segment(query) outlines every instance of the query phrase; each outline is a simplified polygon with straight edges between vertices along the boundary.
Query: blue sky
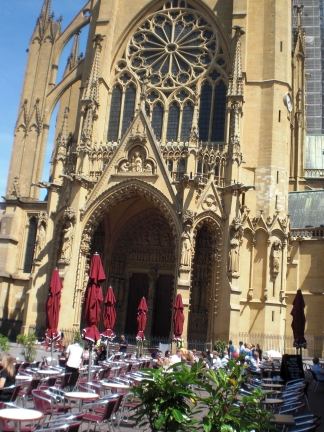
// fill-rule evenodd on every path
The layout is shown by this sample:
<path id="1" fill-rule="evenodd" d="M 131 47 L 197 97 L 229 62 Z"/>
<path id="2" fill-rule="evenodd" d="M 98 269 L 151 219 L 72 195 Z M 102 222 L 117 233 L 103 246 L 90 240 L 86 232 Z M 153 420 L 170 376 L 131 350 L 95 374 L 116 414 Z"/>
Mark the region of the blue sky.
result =
<path id="1" fill-rule="evenodd" d="M 26 51 L 29 46 L 29 42 L 44 0 L 11 0 L 7 2 L 1 2 L 1 13 L 2 17 L 0 29 L 0 56 L 1 60 L 0 75 L 0 86 L 1 90 L 0 109 L 0 197 L 5 195 L 5 191 L 13 141 L 14 126 L 16 122 L 28 53 Z M 86 0 L 52 0 L 51 7 L 57 19 L 62 13 L 63 17 L 62 28 L 63 30 L 87 2 Z M 47 180 L 49 169 L 49 158 L 53 147 L 56 111 L 54 113 L 51 122 L 43 173 L 43 180 Z M 63 51 L 59 65 L 58 79 L 62 76 L 70 50 L 71 42 Z M 85 32 L 84 30 L 80 50 L 84 52 L 85 40 Z"/>

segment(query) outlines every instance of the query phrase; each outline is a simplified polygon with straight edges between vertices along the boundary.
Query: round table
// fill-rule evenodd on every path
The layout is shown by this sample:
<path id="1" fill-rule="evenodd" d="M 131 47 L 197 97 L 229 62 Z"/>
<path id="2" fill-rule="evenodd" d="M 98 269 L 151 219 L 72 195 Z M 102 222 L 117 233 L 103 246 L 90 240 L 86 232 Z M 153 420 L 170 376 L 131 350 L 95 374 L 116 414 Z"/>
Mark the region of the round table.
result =
<path id="1" fill-rule="evenodd" d="M 104 387 L 112 389 L 121 390 L 129 390 L 130 388 L 130 386 L 125 384 L 112 383 L 110 382 L 100 381 L 100 384 Z"/>
<path id="2" fill-rule="evenodd" d="M 74 399 L 79 400 L 79 411 L 82 411 L 82 406 L 84 401 L 91 401 L 99 399 L 99 395 L 95 393 L 81 392 L 63 392 L 64 396 L 69 399 Z"/>
<path id="3" fill-rule="evenodd" d="M 267 389 L 281 389 L 285 386 L 282 384 L 275 384 L 261 383 L 261 387 Z"/>
<path id="4" fill-rule="evenodd" d="M 38 369 L 37 374 L 44 375 L 58 375 L 62 373 L 61 371 L 57 371 L 51 370 L 41 369 L 43 370 L 39 370 Z"/>
<path id="5" fill-rule="evenodd" d="M 23 381 L 30 381 L 32 378 L 32 376 L 21 375 L 17 375 L 15 376 L 16 380 Z"/>
<path id="6" fill-rule="evenodd" d="M 34 421 L 42 419 L 45 416 L 42 412 L 34 410 L 28 409 L 17 409 L 13 408 L 11 409 L 4 409 L 0 410 L 0 418 L 5 419 L 3 420 L 14 421 L 15 423 L 15 430 L 16 432 L 20 432 L 21 426 L 21 422 L 26 421 Z"/>
<path id="7" fill-rule="evenodd" d="M 280 384 L 280 383 L 284 384 L 284 380 L 283 380 L 279 377 L 275 377 L 273 378 L 263 378 L 262 381 L 266 383 L 272 383 L 277 384 L 275 383 Z"/>
<path id="8" fill-rule="evenodd" d="M 283 399 L 269 398 L 268 398 L 264 400 L 263 399 L 262 404 L 266 406 L 269 405 L 270 409 L 273 410 L 276 404 L 277 405 L 281 404 L 285 401 Z"/>

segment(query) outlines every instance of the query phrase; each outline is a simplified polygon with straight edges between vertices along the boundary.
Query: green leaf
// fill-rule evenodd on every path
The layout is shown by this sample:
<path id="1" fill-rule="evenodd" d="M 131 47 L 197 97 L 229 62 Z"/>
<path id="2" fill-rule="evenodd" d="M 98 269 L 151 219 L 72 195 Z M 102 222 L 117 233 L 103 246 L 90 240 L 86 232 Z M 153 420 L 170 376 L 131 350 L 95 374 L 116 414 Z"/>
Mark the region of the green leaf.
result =
<path id="1" fill-rule="evenodd" d="M 183 414 L 178 409 L 174 408 L 173 410 L 172 408 L 172 414 L 175 420 L 180 423 L 184 421 L 185 420 Z"/>
<path id="2" fill-rule="evenodd" d="M 165 421 L 167 416 L 165 415 L 167 414 L 161 414 L 155 422 L 154 424 L 157 429 L 160 429 L 163 425 Z"/>

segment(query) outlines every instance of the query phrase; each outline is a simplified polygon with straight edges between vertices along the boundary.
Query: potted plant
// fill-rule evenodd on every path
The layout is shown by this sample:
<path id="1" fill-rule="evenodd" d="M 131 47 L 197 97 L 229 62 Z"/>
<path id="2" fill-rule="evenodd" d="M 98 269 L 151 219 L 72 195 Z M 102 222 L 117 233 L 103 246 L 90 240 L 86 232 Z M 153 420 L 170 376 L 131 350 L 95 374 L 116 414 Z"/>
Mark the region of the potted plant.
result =
<path id="1" fill-rule="evenodd" d="M 21 354 L 27 362 L 31 362 L 35 361 L 37 353 L 37 339 L 35 335 L 33 334 L 24 335 L 20 333 L 17 337 L 17 343 L 22 346 L 22 349 Z"/>
<path id="2" fill-rule="evenodd" d="M 202 372 L 206 379 L 202 381 L 202 386 L 207 392 L 207 396 L 197 398 L 202 406 L 208 409 L 207 414 L 203 416 L 203 430 L 207 432 L 213 431 L 236 432 L 276 430 L 273 426 L 270 421 L 273 416 L 270 412 L 262 408 L 262 401 L 264 398 L 264 393 L 260 388 L 253 390 L 252 395 L 248 396 L 239 397 L 239 390 L 247 377 L 242 374 L 243 368 L 238 361 L 229 360 L 228 371 L 220 369 L 216 371 L 211 369 Z"/>
<path id="3" fill-rule="evenodd" d="M 10 350 L 10 346 L 9 339 L 1 334 L 0 335 L 0 356 L 5 352 Z"/>
<path id="4" fill-rule="evenodd" d="M 190 431 L 197 430 L 198 421 L 194 416 L 199 412 L 197 408 L 197 396 L 192 386 L 200 384 L 201 380 L 197 376 L 201 371 L 201 364 L 196 364 L 190 369 L 181 362 L 171 366 L 165 371 L 162 367 L 158 369 L 145 369 L 145 379 L 142 380 L 140 385 L 133 387 L 132 391 L 141 402 L 138 410 L 135 416 L 136 422 L 140 427 L 149 427 L 152 432 L 156 432 L 160 431 L 169 432 Z"/>

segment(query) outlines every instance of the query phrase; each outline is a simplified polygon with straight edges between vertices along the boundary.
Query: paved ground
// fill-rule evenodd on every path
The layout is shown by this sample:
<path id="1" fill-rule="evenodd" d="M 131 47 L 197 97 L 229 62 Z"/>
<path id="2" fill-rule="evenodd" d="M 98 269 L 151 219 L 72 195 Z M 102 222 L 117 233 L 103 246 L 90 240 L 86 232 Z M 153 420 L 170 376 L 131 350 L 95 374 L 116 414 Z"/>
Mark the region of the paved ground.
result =
<path id="1" fill-rule="evenodd" d="M 324 384 L 320 384 L 315 394 L 311 391 L 308 392 L 308 395 L 310 407 L 310 411 L 315 414 L 322 416 L 322 423 L 316 432 L 324 432 Z M 132 430 L 135 431 L 139 431 L 140 429 L 134 426 L 134 422 L 130 421 L 128 424 L 124 423 L 121 427 L 121 432 L 124 432 Z M 21 350 L 18 345 L 13 343 L 10 351 L 13 356 L 20 359 L 24 359 L 20 353 Z M 39 346 L 37 350 L 37 356 L 36 360 L 41 360 L 43 356 L 50 357 L 50 351 L 46 352 L 44 347 Z M 54 353 L 53 358 L 57 359 L 56 355 L 59 353 Z M 304 414 L 308 412 L 307 407 L 304 412 Z M 87 426 L 83 429 L 86 430 Z M 309 360 L 307 361 L 311 364 Z"/>

